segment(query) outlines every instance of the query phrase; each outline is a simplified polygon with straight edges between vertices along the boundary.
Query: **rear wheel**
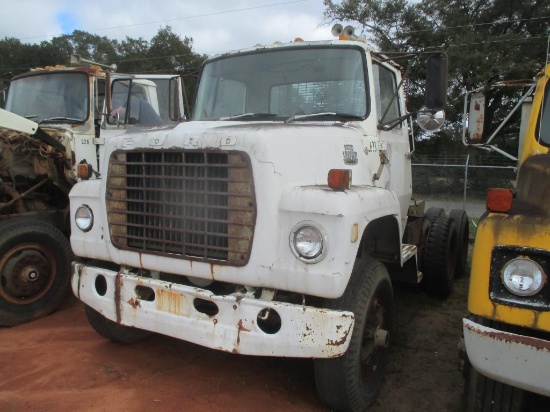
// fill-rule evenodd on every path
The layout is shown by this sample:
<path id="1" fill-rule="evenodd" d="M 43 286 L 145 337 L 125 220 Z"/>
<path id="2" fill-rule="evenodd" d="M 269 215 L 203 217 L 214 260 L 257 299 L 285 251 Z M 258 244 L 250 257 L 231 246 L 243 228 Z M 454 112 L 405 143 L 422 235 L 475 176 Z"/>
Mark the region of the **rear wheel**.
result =
<path id="1" fill-rule="evenodd" d="M 60 303 L 64 297 L 70 281 L 72 253 L 67 239 L 58 229 L 45 222 L 15 218 L 12 220 L 0 222 L 0 326 L 11 326 L 27 322 L 46 315 L 53 311 Z"/>
<path id="2" fill-rule="evenodd" d="M 93 329 L 100 335 L 114 342 L 129 344 L 138 342 L 150 336 L 152 333 L 148 331 L 127 326 L 121 325 L 106 318 L 98 312 L 87 305 L 85 305 L 85 312 L 88 320 Z"/>
<path id="3" fill-rule="evenodd" d="M 435 207 L 429 207 L 425 213 L 425 217 L 432 223 L 437 219 L 442 218 L 440 217 L 445 217 L 445 211 L 443 208 Z"/>
<path id="4" fill-rule="evenodd" d="M 357 259 L 350 281 L 343 296 L 329 302 L 327 306 L 332 309 L 352 311 L 356 317 L 348 350 L 342 357 L 331 359 L 318 359 L 314 362 L 317 390 L 321 399 L 332 408 L 338 410 L 363 411 L 373 401 L 382 383 L 387 356 L 387 346 L 393 321 L 393 294 L 392 285 L 386 267 L 381 263 L 370 258 Z"/>
<path id="5" fill-rule="evenodd" d="M 455 221 L 455 230 L 457 238 L 457 245 L 455 271 L 456 277 L 463 277 L 466 273 L 469 239 L 469 223 L 467 214 L 464 210 L 452 209 L 449 214 L 449 218 Z"/>
<path id="6" fill-rule="evenodd" d="M 456 235 L 455 224 L 453 220 L 448 218 L 442 217 L 433 221 L 430 228 L 426 245 L 424 263 L 424 278 L 423 283 L 427 292 L 432 295 L 441 298 L 445 298 L 450 295 L 455 276 L 456 262 Z"/>

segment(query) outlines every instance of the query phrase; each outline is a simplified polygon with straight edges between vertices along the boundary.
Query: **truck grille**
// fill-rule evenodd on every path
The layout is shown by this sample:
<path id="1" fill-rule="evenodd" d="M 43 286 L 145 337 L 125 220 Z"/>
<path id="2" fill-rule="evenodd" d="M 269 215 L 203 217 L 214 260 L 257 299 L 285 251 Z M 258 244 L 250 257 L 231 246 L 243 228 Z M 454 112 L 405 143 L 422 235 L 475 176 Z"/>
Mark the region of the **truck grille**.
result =
<path id="1" fill-rule="evenodd" d="M 249 259 L 256 216 L 255 199 L 251 165 L 248 155 L 242 152 L 229 152 L 202 150 L 141 150 L 137 151 L 118 151 L 111 154 L 107 183 L 106 201 L 110 234 L 113 245 L 119 249 L 198 260 L 222 262 L 238 266 L 246 264 Z"/>

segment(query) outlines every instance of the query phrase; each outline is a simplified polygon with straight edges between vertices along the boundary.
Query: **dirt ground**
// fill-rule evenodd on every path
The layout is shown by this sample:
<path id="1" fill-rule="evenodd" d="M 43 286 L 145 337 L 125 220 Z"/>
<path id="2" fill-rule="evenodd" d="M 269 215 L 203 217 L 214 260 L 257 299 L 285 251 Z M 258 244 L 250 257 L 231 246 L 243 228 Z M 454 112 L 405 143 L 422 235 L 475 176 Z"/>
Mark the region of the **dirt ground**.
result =
<path id="1" fill-rule="evenodd" d="M 70 294 L 60 309 L 45 318 L 21 326 L 0 329 L 0 411 L 261 411 L 327 411 L 316 395 L 312 360 L 250 357 L 228 354 L 158 335 L 133 345 L 114 344 L 97 335 L 88 324 L 81 304 Z M 452 296 L 445 301 L 429 298 L 416 287 L 396 287 L 397 327 L 391 338 L 391 357 L 384 385 L 379 396 L 372 406 L 373 412 L 459 411 L 463 384 L 462 377 L 458 369 L 457 345 L 461 331 L 461 318 L 466 312 L 467 278 L 457 280 Z"/>

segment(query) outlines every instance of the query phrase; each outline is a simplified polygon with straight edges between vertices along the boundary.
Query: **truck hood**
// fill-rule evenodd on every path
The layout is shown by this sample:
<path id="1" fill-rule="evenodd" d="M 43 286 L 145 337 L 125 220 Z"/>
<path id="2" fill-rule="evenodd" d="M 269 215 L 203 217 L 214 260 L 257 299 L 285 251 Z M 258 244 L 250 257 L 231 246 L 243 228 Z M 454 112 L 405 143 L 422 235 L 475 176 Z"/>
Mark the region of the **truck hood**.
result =
<path id="1" fill-rule="evenodd" d="M 253 169 L 269 169 L 283 185 L 292 180 L 293 185 L 326 185 L 328 169 L 353 169 L 354 184 L 372 184 L 372 174 L 378 167 L 380 161 L 378 153 L 370 153 L 366 150 L 368 137 L 356 123 L 329 122 L 308 122 L 287 124 L 280 122 L 204 122 L 194 121 L 181 124 L 173 129 L 130 134 L 111 138 L 107 143 L 107 153 L 119 150 L 155 149 L 172 150 L 216 150 L 245 152 L 250 156 Z M 319 158 L 312 158 L 311 149 L 319 145 L 326 147 Z M 108 158 L 102 160 L 108 168 Z"/>

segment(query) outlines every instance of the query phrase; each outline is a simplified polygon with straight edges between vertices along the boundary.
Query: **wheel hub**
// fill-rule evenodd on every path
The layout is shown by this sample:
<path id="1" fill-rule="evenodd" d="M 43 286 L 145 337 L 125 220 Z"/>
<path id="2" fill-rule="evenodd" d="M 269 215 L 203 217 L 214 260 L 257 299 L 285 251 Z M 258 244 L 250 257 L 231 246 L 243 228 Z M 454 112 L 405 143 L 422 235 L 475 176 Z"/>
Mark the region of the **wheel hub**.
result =
<path id="1" fill-rule="evenodd" d="M 379 296 L 374 298 L 366 319 L 364 330 L 360 357 L 363 380 L 367 381 L 377 372 L 378 364 L 383 350 L 388 346 L 389 340 L 389 332 L 383 328 L 384 322 L 384 309 L 382 300 Z"/>
<path id="2" fill-rule="evenodd" d="M 2 270 L 2 287 L 5 293 L 16 299 L 29 299 L 40 293 L 48 284 L 50 279 L 51 269 L 49 262 L 45 255 L 38 250 L 30 249 L 18 250 L 5 258 Z"/>

